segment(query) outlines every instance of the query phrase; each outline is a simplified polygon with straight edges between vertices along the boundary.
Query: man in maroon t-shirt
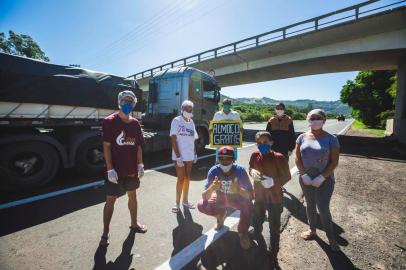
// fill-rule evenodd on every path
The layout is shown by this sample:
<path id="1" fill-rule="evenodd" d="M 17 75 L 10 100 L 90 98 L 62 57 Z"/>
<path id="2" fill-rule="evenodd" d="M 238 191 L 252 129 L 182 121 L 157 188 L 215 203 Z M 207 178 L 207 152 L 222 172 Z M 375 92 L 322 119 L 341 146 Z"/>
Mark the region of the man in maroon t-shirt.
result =
<path id="1" fill-rule="evenodd" d="M 125 192 L 127 192 L 128 198 L 128 203 L 131 219 L 131 224 L 130 228 L 136 232 L 145 233 L 147 230 L 146 226 L 138 223 L 137 218 L 137 203 L 136 190 L 140 184 L 140 179 L 144 173 L 144 168 L 142 156 L 142 147 L 144 140 L 140 125 L 137 120 L 129 115 L 135 106 L 137 99 L 132 91 L 127 90 L 119 93 L 118 98 L 118 104 L 120 111 L 105 118 L 103 122 L 103 147 L 106 166 L 106 178 L 105 186 L 107 195 L 103 213 L 104 231 L 99 245 L 108 246 L 108 240 L 109 226 L 112 216 L 116 199 Z"/>

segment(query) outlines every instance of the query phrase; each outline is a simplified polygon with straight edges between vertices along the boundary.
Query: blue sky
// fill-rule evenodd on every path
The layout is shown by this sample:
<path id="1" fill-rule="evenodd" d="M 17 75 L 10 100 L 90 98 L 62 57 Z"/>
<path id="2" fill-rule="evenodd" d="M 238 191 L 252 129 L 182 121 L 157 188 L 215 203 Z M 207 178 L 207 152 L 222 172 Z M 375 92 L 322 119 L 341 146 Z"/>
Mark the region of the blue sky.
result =
<path id="1" fill-rule="evenodd" d="M 41 46 L 53 63 L 66 65 L 79 63 L 82 67 L 125 76 L 187 56 L 248 37 L 357 3 L 363 1 L 321 0 L 200 0 L 118 0 L 114 1 L 98 0 L 62 0 L 58 1 L 44 0 L 0 0 L 0 32 L 14 31 L 32 36 Z M 282 100 L 288 100 L 308 98 L 323 100 L 337 100 L 342 86 L 346 81 L 355 77 L 356 71 L 303 77 L 224 88 L 222 93 L 234 97 L 260 97 L 265 96 Z"/>

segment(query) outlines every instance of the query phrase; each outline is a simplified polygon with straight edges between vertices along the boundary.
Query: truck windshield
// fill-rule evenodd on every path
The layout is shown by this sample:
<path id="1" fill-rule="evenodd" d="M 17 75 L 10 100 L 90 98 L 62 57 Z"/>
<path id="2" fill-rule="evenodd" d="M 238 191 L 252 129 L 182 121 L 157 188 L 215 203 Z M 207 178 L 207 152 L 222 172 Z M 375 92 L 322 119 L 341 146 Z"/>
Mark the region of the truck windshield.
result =
<path id="1" fill-rule="evenodd" d="M 216 85 L 212 82 L 207 80 L 203 80 L 203 98 L 214 102 L 217 100 L 217 96 L 219 95 Z"/>

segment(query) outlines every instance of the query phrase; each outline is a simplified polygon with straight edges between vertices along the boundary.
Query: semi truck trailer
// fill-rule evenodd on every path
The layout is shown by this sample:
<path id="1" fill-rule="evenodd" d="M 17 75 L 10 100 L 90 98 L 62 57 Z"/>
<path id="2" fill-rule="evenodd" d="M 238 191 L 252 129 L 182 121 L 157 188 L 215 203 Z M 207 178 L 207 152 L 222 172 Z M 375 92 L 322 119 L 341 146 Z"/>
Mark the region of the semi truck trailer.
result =
<path id="1" fill-rule="evenodd" d="M 187 67 L 174 68 L 157 73 L 151 79 L 146 93 L 142 91 L 135 80 L 100 72 L 74 67 L 57 65 L 23 57 L 0 53 L 0 190 L 18 190 L 34 188 L 44 185 L 53 180 L 61 168 L 71 168 L 86 176 L 102 175 L 104 168 L 101 133 L 101 129 L 103 118 L 117 111 L 117 94 L 123 90 L 132 90 L 136 95 L 139 102 L 146 96 L 146 108 L 142 107 L 143 102 L 138 103 L 132 114 L 140 120 L 146 142 L 144 149 L 145 153 L 161 151 L 170 149 L 169 129 L 172 118 L 179 114 L 181 102 L 188 98 L 195 103 L 195 121 L 199 136 L 198 147 L 201 151 L 208 142 L 208 130 L 209 122 L 217 109 L 217 105 L 220 97 L 220 88 L 214 78 L 205 72 Z"/>

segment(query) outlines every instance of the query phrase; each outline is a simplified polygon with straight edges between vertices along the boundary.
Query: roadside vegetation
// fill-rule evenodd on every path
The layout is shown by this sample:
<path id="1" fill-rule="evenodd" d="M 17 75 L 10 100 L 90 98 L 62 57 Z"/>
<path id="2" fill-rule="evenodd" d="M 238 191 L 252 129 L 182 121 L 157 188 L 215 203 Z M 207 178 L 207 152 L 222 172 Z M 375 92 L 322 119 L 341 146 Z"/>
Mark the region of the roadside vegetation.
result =
<path id="1" fill-rule="evenodd" d="M 344 103 L 348 104 L 352 109 L 352 115 L 357 120 L 353 124 L 353 128 L 360 129 L 373 133 L 379 136 L 383 136 L 384 131 L 386 124 L 386 120 L 394 117 L 396 90 L 396 71 L 360 71 L 354 80 L 348 80 L 346 84 L 342 87 L 340 100 Z"/>
<path id="2" fill-rule="evenodd" d="M 245 122 L 264 122 L 269 120 L 274 114 L 274 105 L 264 105 L 250 104 L 238 103 L 234 102 L 233 109 L 240 113 L 241 119 Z M 308 112 L 314 108 L 312 106 L 308 106 L 304 108 L 289 106 L 287 106 L 286 110 L 286 114 L 292 117 L 293 120 L 305 120 Z M 327 118 L 331 119 L 337 117 L 338 113 L 333 113 L 327 112 Z"/>
<path id="3" fill-rule="evenodd" d="M 364 124 L 359 120 L 355 120 L 352 124 L 352 128 L 353 130 L 368 133 L 379 137 L 383 137 L 386 135 L 384 134 L 385 130 L 384 129 L 374 128 L 370 128 Z"/>

